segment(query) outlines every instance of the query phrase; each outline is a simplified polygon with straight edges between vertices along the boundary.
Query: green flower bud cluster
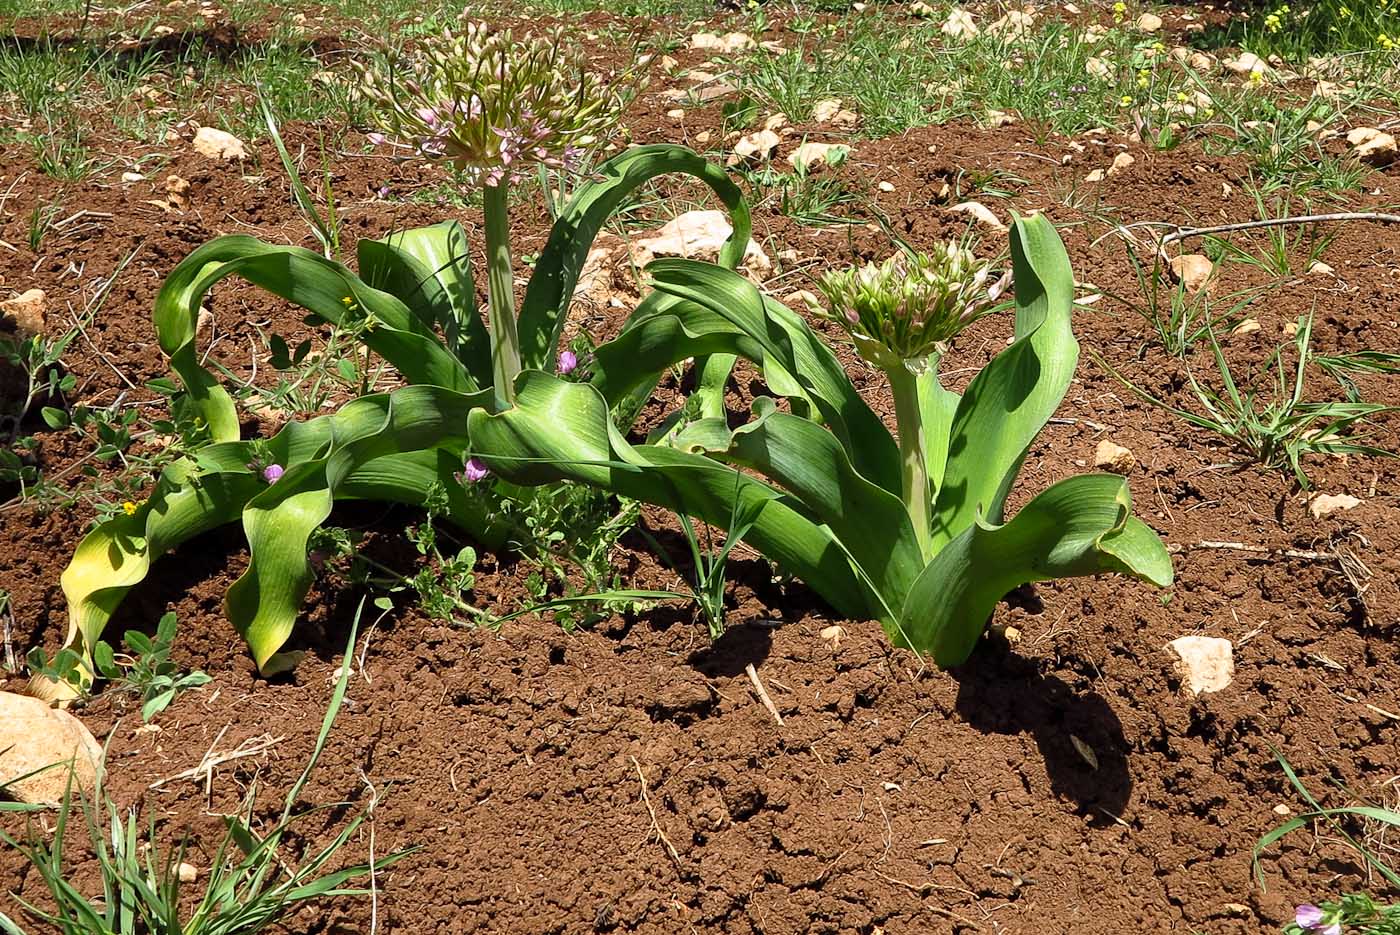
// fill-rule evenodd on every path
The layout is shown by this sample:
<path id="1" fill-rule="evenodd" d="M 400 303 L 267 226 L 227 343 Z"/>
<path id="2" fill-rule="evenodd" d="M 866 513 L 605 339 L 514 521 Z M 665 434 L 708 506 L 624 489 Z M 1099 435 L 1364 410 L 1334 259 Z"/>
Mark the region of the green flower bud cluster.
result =
<path id="1" fill-rule="evenodd" d="M 471 183 L 493 186 L 521 178 L 537 163 L 565 169 L 576 163 L 582 148 L 607 131 L 621 112 L 628 83 L 591 73 L 581 47 L 558 29 L 541 36 L 516 36 L 483 23 L 469 22 L 460 34 L 447 30 L 419 45 L 413 54 L 403 58 L 385 57 L 374 68 L 360 68 L 365 96 L 376 106 L 376 120 L 383 133 L 371 135 L 374 142 L 386 142 L 432 160 L 447 161 L 466 174 Z"/>
<path id="2" fill-rule="evenodd" d="M 949 242 L 935 248 L 932 253 L 896 254 L 882 263 L 825 273 L 818 285 L 829 307 L 813 309 L 840 325 L 848 332 L 862 357 L 883 369 L 926 357 L 990 309 L 1004 286 L 1004 280 L 988 287 L 990 267 L 959 244 Z"/>

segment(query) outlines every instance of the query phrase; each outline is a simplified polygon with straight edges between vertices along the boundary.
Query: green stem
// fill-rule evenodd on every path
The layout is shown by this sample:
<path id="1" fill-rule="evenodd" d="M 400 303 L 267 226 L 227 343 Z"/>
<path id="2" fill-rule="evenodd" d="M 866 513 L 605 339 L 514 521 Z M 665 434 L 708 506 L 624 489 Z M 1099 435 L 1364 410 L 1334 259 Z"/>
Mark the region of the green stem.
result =
<path id="1" fill-rule="evenodd" d="M 885 370 L 893 393 L 901 456 L 901 474 L 903 499 L 925 562 L 932 558 L 931 511 L 930 487 L 927 467 L 925 435 L 920 404 L 917 377 L 901 364 Z"/>
<path id="2" fill-rule="evenodd" d="M 498 406 L 503 409 L 514 405 L 514 381 L 521 369 L 519 343 L 514 303 L 513 272 L 509 241 L 508 182 L 502 179 L 496 186 L 484 186 L 484 212 L 488 283 L 488 323 L 490 334 L 493 383 Z"/>

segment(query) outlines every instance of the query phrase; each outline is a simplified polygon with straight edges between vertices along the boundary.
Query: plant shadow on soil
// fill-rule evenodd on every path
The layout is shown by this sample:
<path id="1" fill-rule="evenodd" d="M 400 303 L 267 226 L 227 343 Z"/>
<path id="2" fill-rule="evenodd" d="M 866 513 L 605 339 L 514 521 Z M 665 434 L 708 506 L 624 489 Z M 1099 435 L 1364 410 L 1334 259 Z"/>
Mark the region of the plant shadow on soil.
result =
<path id="1" fill-rule="evenodd" d="M 1132 784 L 1126 753 L 1129 748 L 1121 722 L 1107 701 L 1095 691 L 1076 691 L 1062 679 L 1038 672 L 1038 660 L 1007 651 L 998 641 L 987 640 L 967 663 L 950 671 L 959 686 L 954 709 L 968 725 L 983 733 L 1006 735 L 1030 734 L 1039 749 L 1054 794 L 1075 802 L 1094 827 L 1121 823 L 1120 815 L 1131 797 Z M 1075 739 L 1086 745 L 1088 756 L 1077 748 Z"/>

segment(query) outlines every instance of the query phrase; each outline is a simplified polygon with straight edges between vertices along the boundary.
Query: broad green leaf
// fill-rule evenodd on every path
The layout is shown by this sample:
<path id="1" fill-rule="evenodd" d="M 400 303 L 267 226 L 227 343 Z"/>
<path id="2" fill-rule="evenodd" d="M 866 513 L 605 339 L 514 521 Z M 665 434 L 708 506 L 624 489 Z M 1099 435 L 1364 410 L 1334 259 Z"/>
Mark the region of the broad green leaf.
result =
<path id="1" fill-rule="evenodd" d="M 996 356 L 972 380 L 960 400 L 949 431 L 943 478 L 935 503 L 932 536 L 935 552 L 971 526 L 979 516 L 1000 523 L 1004 501 L 1017 475 L 1028 448 L 1058 407 L 1071 381 L 1078 358 L 1078 346 L 1071 329 L 1073 278 L 1066 252 L 1049 220 L 1039 216 L 1016 219 L 1011 240 L 1017 306 L 1015 343 Z"/>
<path id="2" fill-rule="evenodd" d="M 587 256 L 600 229 L 634 191 L 657 176 L 673 173 L 689 175 L 709 186 L 731 214 L 733 233 L 718 257 L 721 264 L 733 268 L 742 258 L 750 240 L 751 226 L 748 208 L 741 191 L 724 169 L 684 146 L 661 144 L 630 148 L 590 171 L 590 180 L 581 185 L 554 225 L 547 243 L 540 255 L 521 306 L 518 322 L 522 364 L 527 369 L 553 370 L 556 351 L 573 292 Z"/>
<path id="3" fill-rule="evenodd" d="M 349 325 L 368 315 L 370 320 L 362 335 L 365 344 L 396 367 L 409 383 L 433 384 L 460 391 L 470 391 L 472 380 L 461 363 L 441 344 L 430 328 L 394 296 L 368 286 L 346 268 L 302 247 L 270 245 L 247 235 L 225 235 L 197 249 L 174 269 L 157 295 L 154 321 L 158 342 L 204 416 L 216 441 L 233 441 L 240 435 L 233 401 L 199 362 L 195 341 L 199 310 L 209 290 L 220 280 L 235 275 L 284 298 L 331 323 Z"/>
<path id="4" fill-rule="evenodd" d="M 571 479 L 694 516 L 718 528 L 725 528 L 733 516 L 757 510 L 757 519 L 743 540 L 812 586 L 843 614 L 863 619 L 882 616 L 878 604 L 833 533 L 798 500 L 746 475 L 736 476 L 733 469 L 710 458 L 665 446 L 632 446 L 610 425 L 607 403 L 592 385 L 568 383 L 537 371 L 525 371 L 517 382 L 517 405 L 498 414 L 475 409 L 468 418 L 474 452 L 505 479 L 531 486 Z"/>
<path id="5" fill-rule="evenodd" d="M 395 232 L 379 240 L 359 240 L 357 250 L 361 277 L 371 286 L 396 296 L 429 327 L 441 327 L 448 349 L 459 359 L 474 382 L 471 391 L 491 384 L 489 338 L 477 307 L 469 244 L 460 223 L 449 220 L 435 225 Z"/>
<path id="6" fill-rule="evenodd" d="M 1173 580 L 1170 558 L 1156 533 L 1131 515 L 1131 500 L 1125 479 L 1114 475 L 1092 474 L 1068 478 L 1055 484 L 1030 501 L 1005 525 L 992 525 L 979 518 L 943 548 L 926 567 L 906 597 L 898 628 L 889 635 L 899 644 L 931 652 L 940 667 L 959 665 L 969 657 L 999 599 L 1023 583 L 1117 571 L 1163 587 Z"/>

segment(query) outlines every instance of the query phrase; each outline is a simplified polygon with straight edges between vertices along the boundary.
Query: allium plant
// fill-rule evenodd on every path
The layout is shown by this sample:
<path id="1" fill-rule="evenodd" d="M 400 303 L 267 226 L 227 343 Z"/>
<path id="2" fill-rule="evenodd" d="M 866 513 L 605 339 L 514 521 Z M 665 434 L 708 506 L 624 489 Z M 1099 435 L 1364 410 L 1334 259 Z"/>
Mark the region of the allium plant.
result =
<path id="1" fill-rule="evenodd" d="M 508 209 L 509 188 L 539 165 L 568 170 L 576 167 L 583 146 L 607 131 L 620 114 L 627 82 L 610 81 L 589 70 L 583 47 L 558 29 L 541 36 L 517 37 L 481 22 L 468 22 L 460 34 L 448 30 L 421 43 L 411 56 L 387 58 L 378 68 L 362 69 L 365 96 L 376 105 L 381 141 L 422 158 L 450 163 L 468 185 L 482 191 L 487 263 L 488 307 L 493 385 L 502 406 L 513 401 L 513 382 L 522 365 L 515 315 Z"/>
<path id="2" fill-rule="evenodd" d="M 846 617 L 880 620 L 895 643 L 931 653 L 937 665 L 952 666 L 967 660 L 1001 597 L 1021 583 L 1117 571 L 1163 587 L 1173 579 L 1170 559 L 1159 537 L 1134 515 L 1126 479 L 1109 474 L 1072 475 L 1033 497 L 1009 520 L 1004 509 L 1024 458 L 1071 384 L 1079 352 L 1072 332 L 1073 278 L 1066 252 L 1048 219 L 1018 219 L 1011 240 L 1016 305 L 1014 341 L 978 372 L 961 396 L 938 384 L 939 345 L 987 310 L 1000 291 L 987 269 L 959 246 L 825 278 L 826 314 L 841 322 L 867 360 L 887 374 L 896 403 L 897 441 L 857 391 L 840 362 L 802 318 L 731 272 L 688 260 L 657 261 L 648 268 L 656 288 L 617 339 L 596 349 L 591 383 L 570 383 L 546 373 L 523 373 L 515 407 L 495 413 L 474 409 L 468 421 L 473 450 L 493 471 L 518 484 L 582 481 L 689 514 L 722 529 L 745 517 L 737 536 L 816 590 Z M 661 444 L 633 445 L 609 422 L 610 406 L 667 366 L 699 354 L 743 356 L 753 363 L 777 399 L 758 397 L 750 422 L 732 429 L 722 409 L 678 428 Z"/>
<path id="3" fill-rule="evenodd" d="M 61 581 L 69 606 L 68 646 L 87 658 L 111 615 L 130 588 L 147 576 L 155 559 L 203 531 L 241 518 L 249 542 L 250 566 L 226 594 L 225 611 L 265 674 L 293 665 L 297 655 L 281 653 L 316 573 L 309 540 L 339 498 L 390 500 L 422 506 L 435 489 L 449 492 L 445 518 L 485 547 L 503 547 L 506 537 L 480 492 L 495 487 L 489 462 L 473 455 L 466 424 L 471 410 L 501 411 L 512 406 L 518 384 L 534 372 L 578 373 L 578 356 L 559 347 L 575 285 L 598 231 L 635 190 L 661 174 L 678 173 L 703 181 L 731 213 L 733 236 L 720 252 L 720 265 L 733 268 L 743 256 L 751 231 L 747 204 L 725 171 L 683 146 L 659 145 L 630 148 L 591 169 L 559 214 L 515 315 L 507 208 L 508 188 L 524 169 L 537 164 L 566 166 L 589 135 L 604 135 L 617 113 L 621 84 L 587 74 L 581 53 L 559 33 L 536 40 L 476 26 L 427 42 L 417 55 L 364 73 L 370 95 L 381 107 L 382 128 L 414 157 L 450 161 L 483 189 L 489 310 L 480 316 L 465 231 L 454 221 L 358 242 L 358 273 L 311 251 L 231 234 L 200 247 L 173 270 L 157 296 L 154 319 L 158 341 L 216 443 L 166 469 L 148 500 L 96 528 L 80 544 Z M 288 425 L 268 440 L 243 440 L 234 400 L 204 364 L 196 342 L 199 310 L 216 284 L 233 275 L 293 302 L 321 321 L 343 326 L 397 370 L 409 387 L 352 400 L 335 413 Z M 723 393 L 722 380 L 702 392 Z"/>
<path id="4" fill-rule="evenodd" d="M 990 265 L 980 261 L 963 245 L 949 241 L 929 253 L 898 253 L 881 264 L 825 273 L 818 284 L 828 305 L 811 309 L 842 326 L 862 358 L 883 371 L 891 387 L 899 430 L 902 494 L 924 557 L 931 558 L 931 506 L 926 441 L 919 396 L 918 377 L 936 365 L 944 344 L 993 307 L 1010 276 L 989 285 Z"/>

